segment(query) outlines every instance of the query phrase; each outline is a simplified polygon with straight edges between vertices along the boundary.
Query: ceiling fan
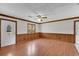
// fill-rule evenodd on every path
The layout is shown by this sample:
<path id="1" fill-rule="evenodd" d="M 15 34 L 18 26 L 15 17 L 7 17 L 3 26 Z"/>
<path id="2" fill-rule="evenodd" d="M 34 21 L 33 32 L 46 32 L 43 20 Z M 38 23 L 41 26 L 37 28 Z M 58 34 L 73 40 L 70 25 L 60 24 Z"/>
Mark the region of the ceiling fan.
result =
<path id="1" fill-rule="evenodd" d="M 44 20 L 48 18 L 45 16 L 39 15 L 38 14 L 35 18 L 40 22 L 44 21 Z M 33 18 L 33 16 L 29 16 L 27 17 Z"/>
<path id="2" fill-rule="evenodd" d="M 47 17 L 45 16 L 37 15 L 37 18 L 41 19 L 42 22 L 43 19 L 47 19 Z"/>
<path id="3" fill-rule="evenodd" d="M 45 16 L 38 15 L 36 16 L 38 21 L 41 22 L 45 20 L 46 19 L 48 18 Z"/>

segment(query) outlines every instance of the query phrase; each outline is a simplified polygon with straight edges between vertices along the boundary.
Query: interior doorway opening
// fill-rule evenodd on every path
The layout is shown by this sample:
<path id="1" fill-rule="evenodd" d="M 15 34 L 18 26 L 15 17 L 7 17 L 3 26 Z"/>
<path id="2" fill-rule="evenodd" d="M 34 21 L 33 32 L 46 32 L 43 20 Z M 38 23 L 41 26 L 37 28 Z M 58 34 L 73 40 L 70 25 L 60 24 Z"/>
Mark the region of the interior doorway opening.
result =
<path id="1" fill-rule="evenodd" d="M 17 22 L 12 20 L 0 18 L 0 47 L 4 47 L 10 45 L 16 44 L 17 42 L 16 43 L 17 39 L 16 36 L 17 38 Z"/>

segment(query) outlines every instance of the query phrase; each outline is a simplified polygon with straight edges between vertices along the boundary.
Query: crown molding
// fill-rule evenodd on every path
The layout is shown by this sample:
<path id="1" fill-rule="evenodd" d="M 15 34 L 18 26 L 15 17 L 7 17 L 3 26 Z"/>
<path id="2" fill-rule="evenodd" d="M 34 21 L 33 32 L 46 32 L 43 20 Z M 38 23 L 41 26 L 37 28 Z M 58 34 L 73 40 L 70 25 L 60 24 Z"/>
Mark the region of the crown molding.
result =
<path id="1" fill-rule="evenodd" d="M 20 20 L 33 23 L 40 24 L 42 24 L 54 22 L 64 21 L 68 20 L 77 19 L 79 18 L 79 16 L 67 18 L 56 20 L 49 21 L 40 23 L 28 20 L 20 18 L 17 17 L 4 14 L 1 14 L 0 12 L 0 16 L 3 16 L 11 18 Z"/>
<path id="2" fill-rule="evenodd" d="M 11 18 L 20 20 L 29 22 L 39 24 L 39 23 L 32 21 L 24 19 L 14 16 L 7 15 L 5 14 L 1 14 L 0 12 L 0 16 L 3 16 Z"/>

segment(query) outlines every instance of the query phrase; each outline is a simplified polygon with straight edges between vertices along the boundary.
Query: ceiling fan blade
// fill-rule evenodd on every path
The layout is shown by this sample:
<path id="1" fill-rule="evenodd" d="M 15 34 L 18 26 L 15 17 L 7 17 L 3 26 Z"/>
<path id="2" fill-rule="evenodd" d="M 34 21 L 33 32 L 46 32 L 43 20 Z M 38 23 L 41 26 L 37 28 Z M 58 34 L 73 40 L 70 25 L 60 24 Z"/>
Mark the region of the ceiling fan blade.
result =
<path id="1" fill-rule="evenodd" d="M 47 19 L 47 17 L 42 17 L 43 19 Z"/>
<path id="2" fill-rule="evenodd" d="M 38 18 L 42 18 L 41 15 L 37 15 Z"/>

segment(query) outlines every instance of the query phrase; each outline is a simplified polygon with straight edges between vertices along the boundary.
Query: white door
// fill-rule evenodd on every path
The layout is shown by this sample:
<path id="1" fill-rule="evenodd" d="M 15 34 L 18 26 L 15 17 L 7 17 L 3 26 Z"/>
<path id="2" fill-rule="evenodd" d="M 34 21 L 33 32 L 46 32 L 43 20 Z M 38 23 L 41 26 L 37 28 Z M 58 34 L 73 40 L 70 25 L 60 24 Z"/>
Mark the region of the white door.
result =
<path id="1" fill-rule="evenodd" d="M 79 44 L 79 22 L 76 22 L 76 44 Z"/>
<path id="2" fill-rule="evenodd" d="M 16 23 L 11 21 L 3 20 L 1 20 L 1 47 L 8 46 L 9 45 L 16 44 Z"/>

